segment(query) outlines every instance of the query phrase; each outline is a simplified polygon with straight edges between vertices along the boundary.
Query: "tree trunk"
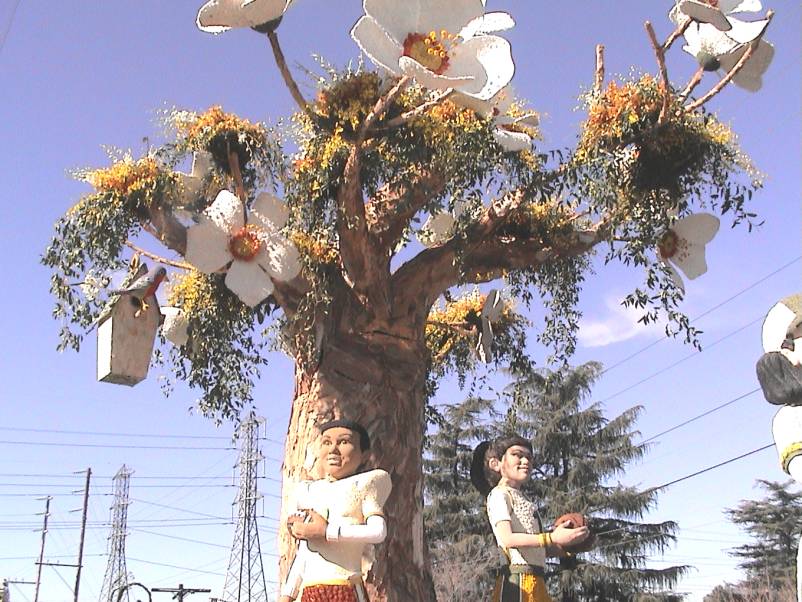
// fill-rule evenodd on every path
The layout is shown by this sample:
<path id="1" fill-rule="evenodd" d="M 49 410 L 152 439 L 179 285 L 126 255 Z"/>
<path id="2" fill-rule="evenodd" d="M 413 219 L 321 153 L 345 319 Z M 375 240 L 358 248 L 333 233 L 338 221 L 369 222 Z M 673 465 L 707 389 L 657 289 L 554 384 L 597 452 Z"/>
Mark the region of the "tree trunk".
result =
<path id="1" fill-rule="evenodd" d="M 284 495 L 281 519 L 285 520 L 288 484 L 299 479 L 320 477 L 311 466 L 310 450 L 318 437 L 317 425 L 334 418 L 357 419 L 370 433 L 372 443 L 367 468 L 383 468 L 391 474 L 393 489 L 385 507 L 388 529 L 386 542 L 375 547 L 375 560 L 368 575 L 367 584 L 371 602 L 432 602 L 436 600 L 423 535 L 423 499 L 422 448 L 425 425 L 424 409 L 425 397 L 426 351 L 421 337 L 409 336 L 409 331 L 399 334 L 352 323 L 348 328 L 337 328 L 331 339 L 324 339 L 319 365 L 313 373 L 296 372 L 296 385 L 283 465 Z M 279 537 L 281 558 L 280 573 L 283 580 L 294 553 L 294 544 L 283 527 Z M 341 318 L 343 325 L 349 321 Z"/>

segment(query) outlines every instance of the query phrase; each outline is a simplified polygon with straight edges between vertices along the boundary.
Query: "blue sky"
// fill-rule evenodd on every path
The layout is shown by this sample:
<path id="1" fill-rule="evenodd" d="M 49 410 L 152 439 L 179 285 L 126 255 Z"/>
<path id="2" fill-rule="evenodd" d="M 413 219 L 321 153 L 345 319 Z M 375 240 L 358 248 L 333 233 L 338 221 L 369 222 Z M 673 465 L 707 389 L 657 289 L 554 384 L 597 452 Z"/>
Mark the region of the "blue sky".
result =
<path id="1" fill-rule="evenodd" d="M 155 587 L 210 587 L 216 595 L 222 589 L 231 537 L 233 451 L 229 449 L 230 425 L 219 426 L 191 411 L 196 394 L 181 386 L 164 399 L 156 375 L 132 389 L 94 382 L 95 342 L 88 336 L 82 353 L 55 353 L 58 325 L 52 320 L 47 271 L 37 263 L 56 219 L 88 189 L 66 173 L 73 168 L 107 165 L 103 144 L 143 152 L 143 136 L 157 137 L 155 111 L 168 105 L 201 110 L 215 103 L 251 119 L 275 122 L 294 108 L 273 65 L 266 38 L 245 30 L 214 37 L 197 30 L 193 22 L 200 2 L 43 2 L 20 0 L 0 56 L 0 224 L 7 282 L 0 318 L 5 344 L 0 368 L 0 578 L 33 579 L 41 535 L 33 531 L 45 504 L 35 494 L 54 494 L 46 558 L 71 563 L 77 547 L 79 495 L 68 494 L 83 483 L 73 472 L 91 466 L 95 474 L 81 600 L 96 599 L 102 583 L 112 476 L 123 463 L 133 468 L 127 566 L 138 580 Z M 790 2 L 769 6 L 778 12 L 766 36 L 778 49 L 760 92 L 754 95 L 732 87 L 708 105 L 739 134 L 743 148 L 766 174 L 766 185 L 753 204 L 766 223 L 752 234 L 723 222 L 721 232 L 708 249 L 709 274 L 689 284 L 684 309 L 693 318 L 735 297 L 698 320 L 705 352 L 699 353 L 679 341 L 665 340 L 607 371 L 592 394 L 613 415 L 639 403 L 645 407 L 639 427 L 645 438 L 757 388 L 753 365 L 760 354 L 760 321 L 771 305 L 800 286 L 800 6 Z M 652 20 L 660 38 L 668 34 L 670 0 L 560 3 L 488 0 L 489 9 L 510 10 L 518 24 L 509 34 L 518 71 L 512 83 L 542 116 L 543 149 L 571 146 L 583 115 L 575 110 L 578 92 L 592 81 L 595 43 L 606 44 L 607 74 L 656 70 L 643 21 Z M 746 540 L 721 511 L 757 494 L 755 478 L 783 480 L 773 448 L 667 489 L 649 520 L 678 520 L 681 528 L 678 544 L 652 565 L 691 564 L 698 568 L 678 587 L 696 602 L 717 583 L 741 578 L 725 550 Z M 758 392 L 657 440 L 645 460 L 620 477 L 624 483 L 645 487 L 663 483 L 771 442 L 772 408 Z M 619 310 L 619 300 L 642 280 L 636 271 L 598 263 L 582 295 L 583 339 L 575 361 L 598 360 L 611 367 L 660 338 L 659 331 L 632 327 L 636 317 Z M 340 66 L 359 55 L 347 32 L 362 10 L 358 0 L 298 0 L 278 31 L 290 64 L 314 67 L 313 52 Z M 280 459 L 292 392 L 292 365 L 286 357 L 274 356 L 256 392 L 260 413 L 266 417 L 264 515 L 276 518 Z M 51 567 L 44 567 L 41 602 L 67 600 L 70 592 Z M 667 61 L 673 82 L 685 83 L 695 64 L 677 45 Z M 262 550 L 274 555 L 274 519 L 262 519 Z M 436 402 L 447 403 L 463 396 L 453 383 L 444 383 Z M 0 4 L 0 36 L 11 16 L 15 2 Z M 14 598 L 33 599 L 32 587 L 13 588 Z M 269 579 L 276 579 L 272 556 L 264 556 Z M 63 579 L 72 584 L 74 573 L 61 568 Z M 64 431 L 128 435 L 73 434 Z"/>

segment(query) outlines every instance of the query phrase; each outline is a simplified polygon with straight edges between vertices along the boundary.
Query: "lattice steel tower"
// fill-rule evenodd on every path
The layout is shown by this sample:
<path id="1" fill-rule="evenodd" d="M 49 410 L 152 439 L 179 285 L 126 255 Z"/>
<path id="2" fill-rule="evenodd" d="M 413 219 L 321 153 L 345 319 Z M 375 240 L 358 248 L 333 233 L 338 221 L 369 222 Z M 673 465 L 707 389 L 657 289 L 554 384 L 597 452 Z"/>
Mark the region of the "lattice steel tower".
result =
<path id="1" fill-rule="evenodd" d="M 252 415 L 239 425 L 238 434 L 240 450 L 238 462 L 239 472 L 239 488 L 236 500 L 238 519 L 222 598 L 224 602 L 267 602 L 267 592 L 260 547 L 256 508 L 257 502 L 261 497 L 257 488 L 258 465 L 263 458 L 258 447 L 259 426 L 264 421 Z"/>
<path id="2" fill-rule="evenodd" d="M 127 532 L 127 520 L 129 501 L 129 482 L 133 471 L 123 465 L 113 478 L 114 488 L 114 500 L 110 509 L 111 532 L 108 538 L 108 546 L 107 551 L 108 561 L 100 596 L 99 602 L 117 602 L 120 589 L 125 588 L 120 602 L 129 602 L 128 591 L 127 587 L 129 579 L 127 571 L 125 553 L 125 543 Z"/>

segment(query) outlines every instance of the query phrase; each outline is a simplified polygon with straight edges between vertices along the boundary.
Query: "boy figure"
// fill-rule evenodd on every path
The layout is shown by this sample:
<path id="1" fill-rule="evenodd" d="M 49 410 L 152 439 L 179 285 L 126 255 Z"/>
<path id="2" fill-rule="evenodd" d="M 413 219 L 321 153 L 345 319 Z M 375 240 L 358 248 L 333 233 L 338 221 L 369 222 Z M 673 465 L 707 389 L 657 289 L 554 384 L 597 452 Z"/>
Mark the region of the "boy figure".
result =
<path id="1" fill-rule="evenodd" d="M 370 439 L 366 429 L 356 422 L 348 420 L 334 420 L 320 426 L 321 436 L 317 459 L 323 466 L 325 478 L 315 481 L 305 481 L 298 484 L 294 495 L 297 511 L 290 515 L 287 522 L 292 536 L 300 541 L 297 553 L 282 589 L 279 602 L 289 602 L 301 595 L 300 602 L 369 602 L 362 578 L 362 560 L 366 545 L 380 543 L 386 538 L 386 523 L 383 513 L 383 507 L 392 487 L 389 473 L 380 469 L 359 473 L 364 456 L 370 448 Z"/>

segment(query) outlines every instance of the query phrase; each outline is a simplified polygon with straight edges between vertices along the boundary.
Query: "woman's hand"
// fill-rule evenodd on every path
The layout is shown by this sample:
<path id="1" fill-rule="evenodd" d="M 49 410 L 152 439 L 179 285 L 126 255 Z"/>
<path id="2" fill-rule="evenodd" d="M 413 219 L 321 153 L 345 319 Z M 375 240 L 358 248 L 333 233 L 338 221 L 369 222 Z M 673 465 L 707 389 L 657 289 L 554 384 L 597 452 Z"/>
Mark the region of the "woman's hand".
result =
<path id="1" fill-rule="evenodd" d="M 571 528 L 572 521 L 565 521 L 556 527 L 551 534 L 551 539 L 554 544 L 563 547 L 569 547 L 580 543 L 586 539 L 589 535 L 589 530 L 587 526 L 575 528 Z"/>
<path id="2" fill-rule="evenodd" d="M 328 523 L 324 517 L 313 510 L 307 510 L 302 514 L 294 514 L 287 518 L 288 527 L 292 536 L 297 539 L 312 540 L 318 540 L 325 539 Z"/>

